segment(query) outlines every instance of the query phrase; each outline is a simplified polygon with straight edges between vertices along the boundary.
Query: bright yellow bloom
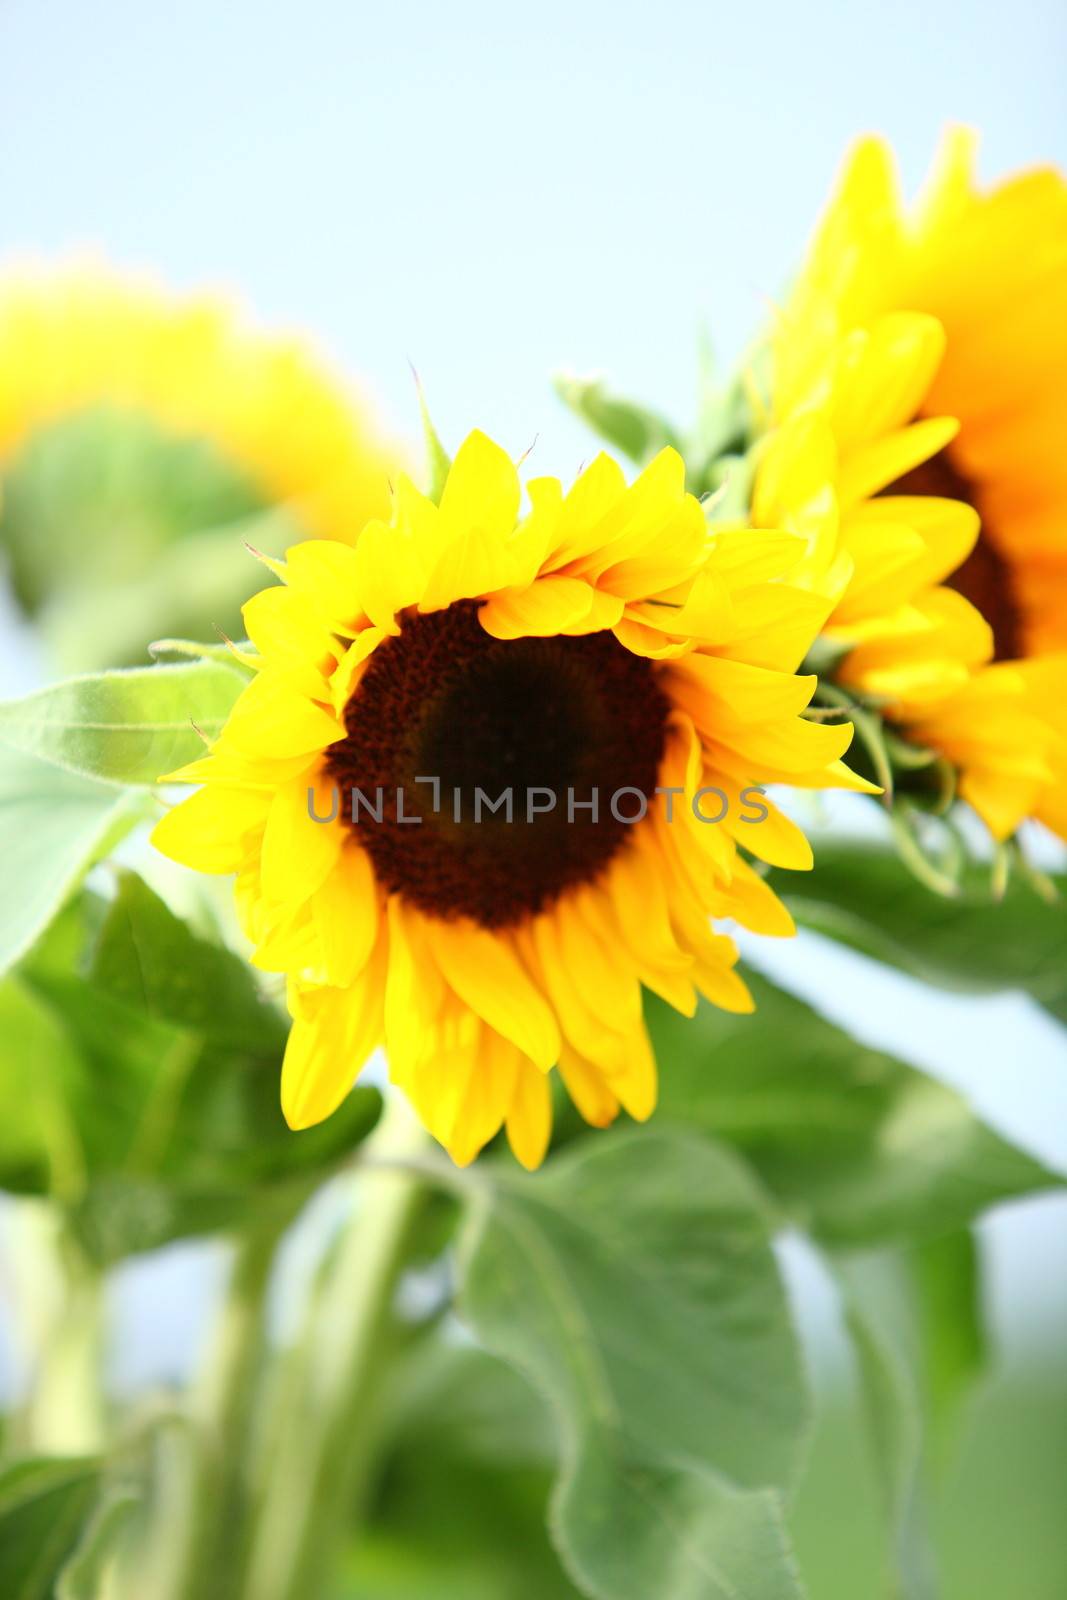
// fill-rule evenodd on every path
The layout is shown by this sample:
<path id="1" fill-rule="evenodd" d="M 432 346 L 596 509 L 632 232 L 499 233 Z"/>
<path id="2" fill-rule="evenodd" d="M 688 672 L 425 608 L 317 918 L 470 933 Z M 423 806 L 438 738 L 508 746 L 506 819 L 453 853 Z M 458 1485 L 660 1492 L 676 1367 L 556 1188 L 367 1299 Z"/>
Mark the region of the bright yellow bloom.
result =
<path id="1" fill-rule="evenodd" d="M 879 700 L 912 739 L 944 754 L 961 772 L 960 790 L 1000 839 L 1033 814 L 1067 834 L 1067 721 L 1067 536 L 1063 532 L 1067 463 L 1063 447 L 1067 408 L 1061 373 L 1067 332 L 1067 187 L 1055 172 L 1030 173 L 982 196 L 972 186 L 970 138 L 955 132 L 947 141 L 938 171 L 914 217 L 902 205 L 889 152 L 881 140 L 865 139 L 853 152 L 772 339 L 773 432 L 757 480 L 754 516 L 804 531 L 811 544 L 810 581 L 837 599 L 827 637 L 850 650 L 836 671 L 840 681 Z"/>
<path id="2" fill-rule="evenodd" d="M 369 418 L 300 340 L 250 332 L 228 303 L 211 296 L 174 297 L 149 284 L 92 265 L 49 269 L 29 265 L 0 277 L 0 464 L 10 462 L 27 442 L 49 426 L 94 407 L 106 406 L 148 417 L 168 434 L 210 440 L 259 490 L 265 505 L 287 504 L 305 532 L 353 539 L 368 517 L 386 513 L 390 465 Z"/>
<path id="3" fill-rule="evenodd" d="M 370 521 L 354 547 L 320 540 L 295 546 L 276 570 L 283 583 L 254 597 L 243 610 L 259 666 L 209 756 L 171 777 L 204 786 L 160 821 L 153 838 L 164 853 L 206 872 L 236 872 L 239 909 L 259 967 L 287 973 L 293 1025 L 282 1074 L 282 1108 L 293 1127 L 312 1125 L 335 1110 L 367 1056 L 384 1041 L 393 1078 L 456 1162 L 467 1163 L 504 1123 L 515 1154 L 529 1168 L 541 1162 L 550 1133 L 549 1072 L 554 1066 L 591 1124 L 653 1111 L 656 1068 L 642 1018 L 641 983 L 690 1014 L 700 993 L 731 1011 L 751 1008 L 731 938 L 711 930 L 710 917 L 729 917 L 769 935 L 793 932 L 789 915 L 738 848 L 782 867 L 808 868 L 812 852 L 802 834 L 768 799 L 766 819 L 755 823 L 746 787 L 771 783 L 865 787 L 839 763 L 853 730 L 803 719 L 816 679 L 794 674 L 828 610 L 825 601 L 787 582 L 803 546 L 789 535 L 709 534 L 700 504 L 685 492 L 682 459 L 665 450 L 630 487 L 614 462 L 600 455 L 566 494 L 555 478 L 531 480 L 525 511 L 516 467 L 498 446 L 474 432 L 456 455 L 438 506 L 399 475 L 390 522 Z M 488 810 L 510 790 L 515 810 Z"/>

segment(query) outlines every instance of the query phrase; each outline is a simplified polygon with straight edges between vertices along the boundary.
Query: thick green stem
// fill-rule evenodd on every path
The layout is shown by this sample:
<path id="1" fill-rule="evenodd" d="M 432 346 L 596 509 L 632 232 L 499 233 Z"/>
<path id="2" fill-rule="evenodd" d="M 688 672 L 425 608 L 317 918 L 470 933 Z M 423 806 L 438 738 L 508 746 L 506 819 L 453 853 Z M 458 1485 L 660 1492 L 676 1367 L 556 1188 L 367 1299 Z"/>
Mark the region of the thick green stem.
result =
<path id="1" fill-rule="evenodd" d="M 105 1314 L 103 1276 L 72 1238 L 60 1210 L 44 1201 L 21 1202 L 9 1220 L 9 1258 L 15 1293 L 16 1312 L 30 1374 L 26 1400 L 11 1430 L 21 1449 L 46 1454 L 67 1455 L 94 1454 L 105 1440 L 106 1416 L 102 1379 Z"/>
<path id="2" fill-rule="evenodd" d="M 186 1600 L 232 1600 L 239 1581 L 248 1506 L 249 1448 L 257 1384 L 265 1349 L 265 1303 L 281 1228 L 272 1223 L 251 1230 L 239 1243 L 228 1291 L 209 1358 L 193 1401 L 194 1417 L 204 1452 L 194 1501 L 195 1509 L 190 1551 L 193 1558 L 183 1589 Z"/>
<path id="3" fill-rule="evenodd" d="M 353 1508 L 374 1458 L 378 1380 L 387 1354 L 393 1296 L 420 1193 L 415 1174 L 398 1166 L 426 1142 L 405 1102 L 398 1099 L 389 1103 L 383 1122 L 366 1148 L 375 1161 L 358 1174 L 354 1213 L 311 1310 L 305 1335 L 291 1360 L 275 1423 L 265 1449 L 264 1476 L 243 1600 L 318 1600 Z"/>

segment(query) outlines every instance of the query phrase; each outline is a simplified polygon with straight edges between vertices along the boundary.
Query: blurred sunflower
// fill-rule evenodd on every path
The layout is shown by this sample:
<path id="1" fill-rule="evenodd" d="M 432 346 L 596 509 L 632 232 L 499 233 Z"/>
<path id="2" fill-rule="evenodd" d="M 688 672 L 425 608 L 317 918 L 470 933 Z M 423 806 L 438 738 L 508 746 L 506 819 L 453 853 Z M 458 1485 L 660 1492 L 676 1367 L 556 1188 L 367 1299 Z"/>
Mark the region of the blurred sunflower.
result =
<path id="1" fill-rule="evenodd" d="M 17 599 L 28 614 L 39 618 L 64 665 L 81 667 L 138 658 L 148 640 L 163 633 L 202 633 L 214 624 L 229 629 L 237 624 L 243 551 L 234 525 L 257 519 L 257 543 L 277 547 L 328 530 L 333 538 L 352 538 L 368 517 L 386 513 L 391 460 L 364 410 L 296 339 L 250 333 L 228 304 L 206 296 L 179 298 L 100 267 L 72 266 L 50 270 L 27 266 L 0 277 L 0 536 Z M 186 555 L 183 542 L 193 535 L 200 543 Z"/>
<path id="2" fill-rule="evenodd" d="M 498 446 L 474 432 L 453 462 L 438 505 L 399 475 L 390 522 L 370 521 L 355 545 L 306 541 L 273 566 L 282 580 L 243 608 L 258 667 L 208 756 L 169 777 L 204 786 L 159 821 L 153 840 L 166 855 L 206 872 L 236 872 L 239 910 L 258 966 L 287 973 L 293 1025 L 282 1073 L 282 1108 L 293 1127 L 312 1125 L 334 1111 L 372 1049 L 385 1042 L 392 1076 L 457 1163 L 469 1162 L 503 1124 L 519 1161 L 536 1167 L 550 1138 L 549 1070 L 555 1066 L 587 1121 L 606 1126 L 622 1107 L 641 1120 L 654 1108 L 657 1075 L 640 1005 L 642 982 L 687 1014 L 701 994 L 731 1011 L 751 1008 L 732 939 L 712 930 L 710 917 L 729 917 L 766 934 L 792 933 L 790 916 L 738 848 L 786 868 L 811 865 L 808 841 L 768 798 L 757 826 L 749 785 L 868 787 L 840 764 L 853 730 L 803 719 L 816 680 L 794 672 L 828 611 L 825 600 L 787 581 L 804 546 L 792 535 L 709 534 L 700 504 L 685 492 L 682 459 L 667 449 L 629 487 L 614 462 L 600 455 L 567 492 L 551 477 L 530 481 L 525 514 L 516 467 Z M 499 811 L 503 792 L 515 795 L 515 812 Z"/>
<path id="3" fill-rule="evenodd" d="M 1055 171 L 1027 173 L 984 195 L 973 187 L 973 140 L 955 130 L 913 219 L 902 205 L 889 148 L 869 138 L 855 148 L 772 337 L 772 434 L 757 478 L 753 517 L 806 532 L 812 581 L 836 598 L 826 640 L 843 653 L 833 672 L 838 681 L 874 699 L 915 743 L 941 753 L 959 772 L 959 790 L 1001 840 L 1033 814 L 1067 837 L 1067 453 L 1067 397 L 1061 377 L 1067 346 L 1067 185 Z"/>

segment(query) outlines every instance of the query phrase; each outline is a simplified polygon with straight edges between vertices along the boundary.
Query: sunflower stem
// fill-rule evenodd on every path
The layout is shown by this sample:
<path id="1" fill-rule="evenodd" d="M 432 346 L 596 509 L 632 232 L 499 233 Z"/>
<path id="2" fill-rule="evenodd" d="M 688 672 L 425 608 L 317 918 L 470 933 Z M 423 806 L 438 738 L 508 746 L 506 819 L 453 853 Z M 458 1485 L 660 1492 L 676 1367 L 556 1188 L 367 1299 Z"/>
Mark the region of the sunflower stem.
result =
<path id="1" fill-rule="evenodd" d="M 252 1227 L 237 1243 L 228 1289 L 193 1400 L 197 1444 L 189 1464 L 194 1477 L 182 1498 L 183 1536 L 175 1543 L 181 1549 L 170 1592 L 178 1600 L 232 1600 L 243 1551 L 248 1469 L 247 1447 L 254 1408 L 256 1383 L 264 1353 L 266 1299 L 283 1224 L 279 1217 Z"/>
<path id="2" fill-rule="evenodd" d="M 92 1454 L 103 1446 L 106 1430 L 106 1410 L 102 1381 L 105 1314 L 104 1277 L 81 1249 L 59 1208 L 37 1199 L 16 1203 L 8 1219 L 8 1261 L 30 1373 L 26 1400 L 11 1422 L 11 1433 L 19 1448 L 34 1453 L 65 1455 Z"/>
<path id="3" fill-rule="evenodd" d="M 394 1292 L 405 1258 L 412 1224 L 423 1190 L 418 1174 L 403 1163 L 423 1147 L 427 1138 L 400 1096 L 388 1102 L 384 1118 L 366 1149 L 373 1162 L 357 1174 L 353 1213 L 310 1308 L 307 1325 L 291 1360 L 262 1456 L 266 1473 L 257 1505 L 242 1600 L 319 1600 L 346 1531 L 369 1487 L 377 1442 L 377 1395 L 388 1352 Z"/>

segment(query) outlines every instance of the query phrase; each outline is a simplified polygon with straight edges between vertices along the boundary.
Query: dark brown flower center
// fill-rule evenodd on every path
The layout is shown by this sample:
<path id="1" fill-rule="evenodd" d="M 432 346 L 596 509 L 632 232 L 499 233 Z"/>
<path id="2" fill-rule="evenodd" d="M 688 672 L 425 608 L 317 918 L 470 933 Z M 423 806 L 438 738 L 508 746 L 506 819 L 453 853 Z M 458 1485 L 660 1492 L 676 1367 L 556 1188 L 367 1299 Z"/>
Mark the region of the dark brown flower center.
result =
<path id="1" fill-rule="evenodd" d="M 654 795 L 668 709 L 650 661 L 630 654 L 611 634 L 495 641 L 479 625 L 476 602 L 463 601 L 441 612 L 406 619 L 398 636 L 380 644 L 345 711 L 346 737 L 328 750 L 327 767 L 340 792 L 341 811 L 370 855 L 380 882 L 432 915 L 472 917 L 487 928 L 512 925 L 548 906 L 566 888 L 593 879 L 618 850 L 628 826 L 612 812 L 612 798 L 627 817 Z M 587 804 L 595 789 L 598 796 L 596 816 Z"/>
<path id="2" fill-rule="evenodd" d="M 972 552 L 946 582 L 975 606 L 990 625 L 994 639 L 995 660 L 1015 659 L 1022 653 L 1021 614 L 1014 592 L 1011 569 L 997 548 L 984 521 L 983 528 Z M 976 487 L 960 473 L 947 450 L 942 450 L 936 456 L 912 470 L 893 484 L 887 493 L 946 497 L 962 501 L 979 510 Z"/>

